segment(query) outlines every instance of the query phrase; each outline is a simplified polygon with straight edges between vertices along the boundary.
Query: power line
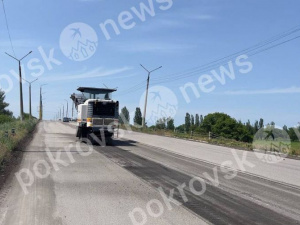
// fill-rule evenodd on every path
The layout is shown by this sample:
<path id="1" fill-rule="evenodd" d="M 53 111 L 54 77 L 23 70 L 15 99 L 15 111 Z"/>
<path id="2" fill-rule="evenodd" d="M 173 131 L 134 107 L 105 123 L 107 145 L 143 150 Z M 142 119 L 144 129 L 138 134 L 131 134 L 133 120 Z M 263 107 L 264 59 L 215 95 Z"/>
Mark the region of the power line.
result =
<path id="1" fill-rule="evenodd" d="M 166 77 L 158 78 L 154 78 L 153 81 L 159 81 L 173 79 L 184 74 L 198 71 L 200 69 L 208 68 L 212 65 L 214 66 L 217 64 L 224 62 L 224 60 L 227 61 L 233 57 L 239 55 L 246 54 L 268 45 L 273 43 L 279 40 L 289 36 L 294 33 L 300 31 L 300 29 L 298 25 L 296 29 L 294 29 L 295 27 L 283 33 L 277 35 L 259 43 L 251 47 L 249 47 L 245 49 L 234 53 L 229 55 L 213 61 L 209 63 L 184 71 L 184 72 L 172 74 Z M 174 75 L 178 75 L 176 76 L 174 78 Z"/>
<path id="2" fill-rule="evenodd" d="M 159 81 L 155 82 L 154 80 L 153 84 L 157 84 L 169 82 L 178 80 L 194 76 L 194 75 L 199 73 L 202 72 L 207 72 L 217 67 L 215 66 L 223 66 L 227 64 L 228 63 L 227 59 L 226 61 L 222 61 L 221 64 L 218 63 L 204 68 L 200 70 L 198 70 L 191 72 L 183 74 L 180 76 L 175 77 L 166 79 L 166 80 Z M 247 52 L 251 54 L 247 55 L 250 57 L 274 48 L 289 42 L 297 39 L 300 38 L 300 36 L 296 36 L 296 37 L 290 39 L 273 45 L 263 49 L 259 50 L 255 52 L 251 53 L 252 51 Z M 186 76 L 183 76 L 184 75 Z"/>
<path id="3" fill-rule="evenodd" d="M 290 39 L 274 45 L 275 46 L 268 47 L 264 49 L 261 50 L 261 51 L 253 53 L 253 54 L 249 56 L 252 56 L 260 53 L 271 49 L 279 46 L 289 42 L 297 39 L 300 38 L 300 36 L 296 36 L 296 37 Z"/>
<path id="4" fill-rule="evenodd" d="M 138 89 L 146 87 L 145 82 L 146 81 L 143 81 L 127 89 L 121 91 L 117 93 L 119 95 L 125 93 L 123 94 L 127 93 L 131 93 L 133 90 L 133 92 L 137 89 Z"/>
<path id="5" fill-rule="evenodd" d="M 6 12 L 4 2 L 4 0 L 2 0 L 2 5 L 4 13 L 4 14 L 6 25 L 7 30 L 11 46 L 12 51 L 15 57 L 16 57 L 16 56 L 12 42 L 12 40 L 9 27 L 8 25 L 8 21 Z"/>
<path id="6" fill-rule="evenodd" d="M 197 67 L 181 72 L 172 74 L 166 77 L 153 79 L 155 85 L 157 84 L 179 80 L 184 78 L 191 77 L 200 72 L 205 72 L 222 65 L 229 62 L 227 61 L 234 56 L 249 53 L 251 54 L 248 56 L 253 56 L 284 44 L 297 39 L 300 38 L 300 36 L 295 37 L 273 45 L 268 47 L 265 47 L 277 41 L 287 37 L 299 31 L 300 31 L 299 25 L 286 31 L 259 43 L 253 46 L 237 52 L 213 61 L 204 65 Z M 121 92 L 123 96 L 124 95 L 135 92 L 139 89 L 144 88 L 144 85 L 141 86 L 142 82 L 136 85 Z M 264 47 L 267 48 L 260 49 Z"/>
<path id="7" fill-rule="evenodd" d="M 255 50 L 266 45 L 283 38 L 291 34 L 300 30 L 300 28 L 296 28 L 298 29 L 291 31 L 291 32 L 278 35 L 267 40 L 259 43 L 253 46 L 237 52 L 230 55 L 217 60 L 215 60 L 209 63 L 203 65 L 199 67 L 196 67 L 180 73 L 171 74 L 170 77 L 172 74 L 172 79 L 174 74 L 175 75 L 185 73 L 188 71 L 191 71 L 202 68 L 203 66 L 207 66 L 214 63 L 218 62 L 218 63 L 222 60 L 227 59 L 227 60 L 231 57 L 238 55 L 242 54 L 240 53 L 244 53 L 244 54 L 252 50 Z M 155 80 L 163 79 L 163 78 L 154 79 L 156 78 L 152 79 Z M 298 25 L 297 27 L 299 27 Z M 275 38 L 277 39 L 274 39 Z"/>
<path id="8" fill-rule="evenodd" d="M 203 69 L 190 72 L 184 73 L 179 76 L 171 78 L 166 79 L 162 81 L 154 81 L 153 84 L 155 85 L 163 83 L 176 81 L 182 79 L 194 76 L 195 74 L 199 74 L 201 72 L 206 72 L 216 68 L 216 66 L 223 66 L 227 64 L 228 62 L 229 61 L 224 61 L 227 63 L 221 62 L 224 64 L 216 64 L 209 66 L 203 68 Z M 297 39 L 300 38 L 300 36 L 298 36 L 282 42 L 281 42 L 269 47 L 262 49 L 250 54 L 249 57 L 254 56 L 262 52 L 264 52 L 273 48 L 277 47 L 286 43 Z M 142 88 L 136 88 L 135 90 L 129 91 L 128 93 L 122 94 L 125 95 L 134 92 L 141 89 Z"/>

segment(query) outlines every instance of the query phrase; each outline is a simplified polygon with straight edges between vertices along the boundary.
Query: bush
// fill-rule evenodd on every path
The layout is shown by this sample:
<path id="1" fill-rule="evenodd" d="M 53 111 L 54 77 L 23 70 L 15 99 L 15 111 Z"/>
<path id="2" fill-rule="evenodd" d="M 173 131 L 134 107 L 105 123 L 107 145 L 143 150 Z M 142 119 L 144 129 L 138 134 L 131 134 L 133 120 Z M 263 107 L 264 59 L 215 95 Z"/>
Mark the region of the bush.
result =
<path id="1" fill-rule="evenodd" d="M 14 120 L 13 117 L 7 115 L 1 114 L 0 115 L 0 124 L 3 124 L 8 122 L 12 122 Z"/>

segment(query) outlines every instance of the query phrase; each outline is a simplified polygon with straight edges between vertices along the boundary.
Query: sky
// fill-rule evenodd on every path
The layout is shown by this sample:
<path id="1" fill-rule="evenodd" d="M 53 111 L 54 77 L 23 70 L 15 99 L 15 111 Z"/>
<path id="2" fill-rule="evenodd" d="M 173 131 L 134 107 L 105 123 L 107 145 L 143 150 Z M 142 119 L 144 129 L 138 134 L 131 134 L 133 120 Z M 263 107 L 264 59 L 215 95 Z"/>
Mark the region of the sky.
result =
<path id="1" fill-rule="evenodd" d="M 143 110 L 147 73 L 140 65 L 141 64 L 149 70 L 162 66 L 162 68 L 151 73 L 147 113 L 150 125 L 151 115 L 161 115 L 174 117 L 176 126 L 182 124 L 186 113 L 204 115 L 215 112 L 223 112 L 246 123 L 248 119 L 253 123 L 261 118 L 267 123 L 273 121 L 279 126 L 294 126 L 299 123 L 300 67 L 300 30 L 296 30 L 300 25 L 300 2 L 296 0 L 209 0 L 129 0 L 125 1 L 109 0 L 62 0 L 41 1 L 37 0 L 19 1 L 4 1 L 12 44 L 11 45 L 2 8 L 0 19 L 0 88 L 6 91 L 6 101 L 10 104 L 9 108 L 15 116 L 19 116 L 19 101 L 18 62 L 5 54 L 6 52 L 20 59 L 29 52 L 34 51 L 22 61 L 22 72 L 24 79 L 30 81 L 38 79 L 32 86 L 32 114 L 38 118 L 39 95 L 40 85 L 47 84 L 42 87 L 44 110 L 44 119 L 53 119 L 68 100 L 70 117 L 71 105 L 70 95 L 80 86 L 118 88 L 113 98 L 120 101 L 120 106 L 128 108 L 133 119 L 135 108 L 140 106 Z M 28 84 L 23 82 L 24 111 L 29 112 Z M 82 44 L 89 44 L 81 58 L 71 57 L 72 49 L 82 49 Z M 275 40 L 266 44 L 265 40 Z"/>

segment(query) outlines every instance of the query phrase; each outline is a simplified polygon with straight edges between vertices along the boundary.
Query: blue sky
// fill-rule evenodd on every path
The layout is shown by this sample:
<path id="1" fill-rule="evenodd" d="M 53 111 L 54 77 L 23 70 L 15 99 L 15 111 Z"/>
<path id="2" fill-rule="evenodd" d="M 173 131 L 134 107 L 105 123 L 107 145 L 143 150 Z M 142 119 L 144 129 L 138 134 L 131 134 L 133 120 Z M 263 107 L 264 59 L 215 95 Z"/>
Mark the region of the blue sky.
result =
<path id="1" fill-rule="evenodd" d="M 141 63 L 151 70 L 161 65 L 163 68 L 152 74 L 150 86 L 160 85 L 173 91 L 178 101 L 175 119 L 177 125 L 183 123 L 186 112 L 205 115 L 212 112 L 224 112 L 245 122 L 249 119 L 252 123 L 260 118 L 264 118 L 266 123 L 274 121 L 279 125 L 293 126 L 300 122 L 299 111 L 300 38 L 247 58 L 254 68 L 247 74 L 239 73 L 237 68 L 233 81 L 228 76 L 224 85 L 215 80 L 213 84 L 216 88 L 210 93 L 203 93 L 198 86 L 198 79 L 204 74 L 211 74 L 211 70 L 220 71 L 218 64 L 206 71 L 198 71 L 187 77 L 183 77 L 186 71 L 247 48 L 296 26 L 300 27 L 300 2 L 296 0 L 188 0 L 129 0 L 125 1 L 109 0 L 84 0 L 46 1 L 31 0 L 27 1 L 5 1 L 7 16 L 13 44 L 16 55 L 19 58 L 32 50 L 32 54 L 23 61 L 23 73 L 27 80 L 39 79 L 32 87 L 32 107 L 34 115 L 38 115 L 37 110 L 39 102 L 39 85 L 47 83 L 43 88 L 45 119 L 52 119 L 60 107 L 79 86 L 103 87 L 103 83 L 109 87 L 119 87 L 115 97 L 120 101 L 121 107 L 126 105 L 133 114 L 145 90 L 147 74 L 139 65 Z M 97 52 L 85 61 L 73 61 L 66 57 L 60 49 L 60 34 L 71 23 L 85 23 L 94 29 L 98 38 Z M 15 116 L 19 116 L 19 88 L 17 79 L 12 75 L 12 70 L 18 70 L 17 62 L 5 55 L 4 51 L 12 54 L 4 17 L 1 10 L 0 27 L 0 43 L 1 51 L 0 86 L 4 89 L 12 89 L 7 92 L 7 100 Z M 149 6 L 149 1 L 153 3 L 154 11 L 151 16 L 146 13 L 145 21 L 141 21 L 131 8 L 139 9 L 141 2 Z M 109 19 L 115 21 L 120 31 L 117 36 L 112 28 L 108 28 L 111 39 L 107 40 L 100 25 Z M 191 90 L 186 90 L 191 100 L 187 103 L 179 89 L 186 83 L 194 83 L 201 97 L 196 97 Z M 135 24 L 131 29 L 123 29 L 118 22 L 118 16 L 126 10 L 134 17 L 126 24 Z M 52 51 L 59 65 L 52 63 L 49 69 L 43 61 L 39 48 L 48 55 Z M 30 70 L 27 65 L 28 61 L 37 59 L 41 62 L 34 62 L 44 68 L 42 75 L 37 75 L 38 70 Z M 24 109 L 28 113 L 28 85 L 23 83 Z M 300 35 L 299 31 L 281 40 L 286 40 Z M 174 80 L 175 74 L 181 75 L 182 79 Z M 7 82 L 7 75 L 11 79 L 12 85 Z M 137 90 L 130 89 L 137 84 Z M 233 63 L 236 57 L 232 57 Z"/>

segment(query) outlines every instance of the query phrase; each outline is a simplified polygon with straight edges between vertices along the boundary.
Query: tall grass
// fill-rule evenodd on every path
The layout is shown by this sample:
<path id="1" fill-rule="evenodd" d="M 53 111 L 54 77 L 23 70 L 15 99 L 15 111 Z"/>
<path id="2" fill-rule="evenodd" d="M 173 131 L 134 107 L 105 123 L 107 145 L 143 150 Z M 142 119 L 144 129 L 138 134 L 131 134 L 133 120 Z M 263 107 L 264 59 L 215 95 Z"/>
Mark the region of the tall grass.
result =
<path id="1" fill-rule="evenodd" d="M 291 145 L 291 155 L 295 155 L 300 156 L 300 141 L 296 142 L 292 142 Z"/>
<path id="2" fill-rule="evenodd" d="M 37 120 L 26 120 L 22 122 L 20 121 L 14 121 L 1 124 L 0 125 L 0 165 L 6 156 L 10 154 L 10 152 L 16 148 L 20 143 L 29 133 L 33 131 L 37 123 Z M 12 129 L 15 129 L 15 133 L 13 136 Z"/>

